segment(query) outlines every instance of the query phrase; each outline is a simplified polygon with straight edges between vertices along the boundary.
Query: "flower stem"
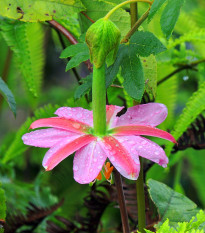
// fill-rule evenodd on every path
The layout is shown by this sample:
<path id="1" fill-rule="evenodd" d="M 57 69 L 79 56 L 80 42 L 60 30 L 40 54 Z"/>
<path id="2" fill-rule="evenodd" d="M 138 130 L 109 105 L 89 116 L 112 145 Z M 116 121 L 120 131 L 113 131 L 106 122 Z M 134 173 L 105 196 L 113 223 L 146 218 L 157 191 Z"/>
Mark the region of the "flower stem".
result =
<path id="1" fill-rule="evenodd" d="M 130 3 L 141 2 L 150 3 L 148 4 L 152 5 L 152 2 L 148 0 L 129 0 L 124 2 L 123 2 L 120 4 L 116 6 L 111 10 L 110 10 L 104 18 L 105 19 L 109 19 L 109 18 L 116 10 L 125 5 Z"/>
<path id="2" fill-rule="evenodd" d="M 121 216 L 122 223 L 123 229 L 123 233 L 128 233 L 130 232 L 129 227 L 129 225 L 127 211 L 125 203 L 124 193 L 123 192 L 121 176 L 117 170 L 115 168 L 114 173 L 114 175 L 115 183 L 117 191 L 119 203 Z"/>
<path id="3" fill-rule="evenodd" d="M 145 233 L 146 222 L 145 209 L 145 204 L 144 187 L 143 170 L 143 162 L 141 158 L 140 159 L 140 173 L 138 179 L 136 183 L 137 189 L 137 195 L 138 213 L 138 229 L 140 233 Z"/>
<path id="4" fill-rule="evenodd" d="M 94 127 L 94 131 L 95 135 L 100 136 L 104 136 L 106 132 L 106 95 L 105 76 L 105 64 L 100 67 L 101 68 L 96 68 L 95 64 L 93 67 L 93 74 L 92 93 L 93 115 Z"/>

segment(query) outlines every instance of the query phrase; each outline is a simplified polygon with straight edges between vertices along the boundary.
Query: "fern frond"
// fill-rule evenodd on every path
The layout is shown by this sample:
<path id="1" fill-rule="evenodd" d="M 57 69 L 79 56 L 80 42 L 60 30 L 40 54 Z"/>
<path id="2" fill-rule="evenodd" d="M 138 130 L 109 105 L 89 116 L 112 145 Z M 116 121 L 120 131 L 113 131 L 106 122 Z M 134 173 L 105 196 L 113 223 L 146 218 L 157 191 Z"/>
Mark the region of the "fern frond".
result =
<path id="1" fill-rule="evenodd" d="M 24 134 L 28 131 L 29 127 L 33 121 L 41 118 L 45 118 L 53 116 L 55 111 L 58 107 L 59 106 L 56 106 L 48 105 L 44 107 L 39 109 L 34 112 L 34 117 L 30 118 L 29 117 L 26 121 L 20 128 L 16 134 L 16 135 L 13 141 L 9 147 L 5 152 L 3 156 L 2 161 L 4 163 L 6 163 L 16 157 L 23 152 L 28 148 L 25 144 L 24 146 L 22 139 L 21 139 L 23 135 Z"/>
<path id="2" fill-rule="evenodd" d="M 205 81 L 196 92 L 191 96 L 186 105 L 182 113 L 175 124 L 174 130 L 171 131 L 171 133 L 174 137 L 177 140 L 186 130 L 190 125 L 197 117 L 200 114 L 205 110 Z M 166 154 L 169 155 L 174 145 L 173 143 L 168 143 L 166 147 Z"/>
<path id="3" fill-rule="evenodd" d="M 160 128 L 166 130 L 172 127 L 174 116 L 174 111 L 176 103 L 177 97 L 178 83 L 177 78 L 178 77 L 174 76 L 172 78 L 163 83 L 157 87 L 157 91 L 156 102 L 162 103 L 166 105 L 168 109 L 168 115 L 165 121 L 161 124 L 160 123 Z M 161 79 L 168 73 L 172 71 L 173 71 L 173 66 L 172 66 L 169 64 L 158 64 L 158 82 Z M 166 74 L 165 73 L 164 71 L 166 71 Z"/>
<path id="4" fill-rule="evenodd" d="M 201 30 L 190 31 L 190 32 L 185 34 L 179 38 L 172 42 L 168 45 L 168 49 L 169 49 L 176 46 L 176 45 L 186 42 L 204 42 L 205 40 L 205 29 L 201 29 Z"/>
<path id="5" fill-rule="evenodd" d="M 43 50 L 43 41 L 44 36 L 42 26 L 40 23 L 24 23 L 17 21 L 7 20 L 3 20 L 0 25 L 1 32 L 3 37 L 9 46 L 16 56 L 17 64 L 19 67 L 26 84 L 28 91 L 32 93 L 36 97 L 38 96 L 41 88 L 41 83 L 43 76 L 43 72 L 44 62 L 45 58 Z"/>

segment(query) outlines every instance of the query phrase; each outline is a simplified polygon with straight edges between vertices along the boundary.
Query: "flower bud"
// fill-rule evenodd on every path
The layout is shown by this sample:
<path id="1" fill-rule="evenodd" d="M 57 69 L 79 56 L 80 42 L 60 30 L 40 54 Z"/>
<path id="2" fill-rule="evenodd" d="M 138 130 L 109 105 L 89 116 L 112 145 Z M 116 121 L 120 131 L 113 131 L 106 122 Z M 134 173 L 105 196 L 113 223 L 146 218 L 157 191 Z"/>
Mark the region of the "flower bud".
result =
<path id="1" fill-rule="evenodd" d="M 86 34 L 86 42 L 89 48 L 90 52 L 90 58 L 91 60 L 97 68 L 101 67 L 105 62 L 106 60 L 107 62 L 109 67 L 114 61 L 117 52 L 120 39 L 120 31 L 114 23 L 108 19 L 101 18 L 93 24 L 91 25 Z"/>

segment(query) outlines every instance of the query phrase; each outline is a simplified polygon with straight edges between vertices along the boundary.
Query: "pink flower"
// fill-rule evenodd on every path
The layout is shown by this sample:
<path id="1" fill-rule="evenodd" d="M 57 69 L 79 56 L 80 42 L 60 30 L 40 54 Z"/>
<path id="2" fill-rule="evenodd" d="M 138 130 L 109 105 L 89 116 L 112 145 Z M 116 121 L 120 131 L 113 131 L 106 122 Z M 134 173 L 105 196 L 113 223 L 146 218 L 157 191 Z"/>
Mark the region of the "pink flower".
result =
<path id="1" fill-rule="evenodd" d="M 149 103 L 135 106 L 128 109 L 126 113 L 119 117 L 115 115 L 124 108 L 112 105 L 106 107 L 107 117 L 107 134 L 103 137 L 98 137 L 93 134 L 93 118 L 92 111 L 78 107 L 73 108 L 67 107 L 61 107 L 54 113 L 59 117 L 55 117 L 37 120 L 31 124 L 30 128 L 35 129 L 41 127 L 52 127 L 50 128 L 37 130 L 26 134 L 22 137 L 24 144 L 39 147 L 50 148 L 43 159 L 43 166 L 47 171 L 52 169 L 67 157 L 76 151 L 73 164 L 74 178 L 78 183 L 89 183 L 97 177 L 108 157 L 115 168 L 126 178 L 136 180 L 139 174 L 140 168 L 139 156 L 143 157 L 157 163 L 165 168 L 169 160 L 160 146 L 146 138 L 139 136 L 144 135 L 158 137 L 175 142 L 175 139 L 170 134 L 155 127 L 165 120 L 167 113 L 167 109 L 163 104 L 155 103 Z"/>

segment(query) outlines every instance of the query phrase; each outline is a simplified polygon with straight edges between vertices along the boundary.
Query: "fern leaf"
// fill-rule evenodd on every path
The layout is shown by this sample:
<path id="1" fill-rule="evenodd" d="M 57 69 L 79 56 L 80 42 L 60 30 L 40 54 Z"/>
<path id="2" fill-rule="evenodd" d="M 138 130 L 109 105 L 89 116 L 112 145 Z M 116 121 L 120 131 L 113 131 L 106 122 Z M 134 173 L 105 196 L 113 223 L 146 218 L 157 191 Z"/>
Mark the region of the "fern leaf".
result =
<path id="1" fill-rule="evenodd" d="M 177 96 L 178 81 L 176 76 L 175 76 L 158 86 L 157 91 L 156 102 L 162 103 L 166 105 L 168 109 L 168 115 L 166 119 L 160 126 L 160 128 L 166 130 L 170 128 L 171 128 L 173 122 L 174 116 L 174 112 Z M 166 73 L 173 71 L 173 67 L 169 64 L 158 64 L 159 66 L 157 71 L 158 73 L 159 80 L 165 76 L 164 71 L 166 71 Z"/>
<path id="2" fill-rule="evenodd" d="M 188 33 L 185 34 L 178 39 L 177 39 L 173 42 L 172 42 L 168 45 L 168 49 L 174 47 L 179 44 L 186 42 L 204 42 L 205 40 L 205 29 L 201 29 L 201 30 L 192 31 Z"/>
<path id="3" fill-rule="evenodd" d="M 43 73 L 44 60 L 45 60 L 43 49 L 43 40 L 44 36 L 43 32 L 42 25 L 38 23 L 24 23 L 17 21 L 14 22 L 10 20 L 5 20 L 1 22 L 0 26 L 3 37 L 16 56 L 17 63 L 19 67 L 26 84 L 28 90 L 36 97 L 39 95 Z"/>
<path id="4" fill-rule="evenodd" d="M 205 81 L 198 90 L 191 96 L 184 109 L 182 113 L 175 124 L 174 130 L 171 131 L 171 133 L 174 137 L 177 140 L 186 130 L 190 125 L 197 117 L 200 114 L 205 110 Z M 166 152 L 168 156 L 169 155 L 174 145 L 173 143 L 168 143 L 166 148 Z"/>

